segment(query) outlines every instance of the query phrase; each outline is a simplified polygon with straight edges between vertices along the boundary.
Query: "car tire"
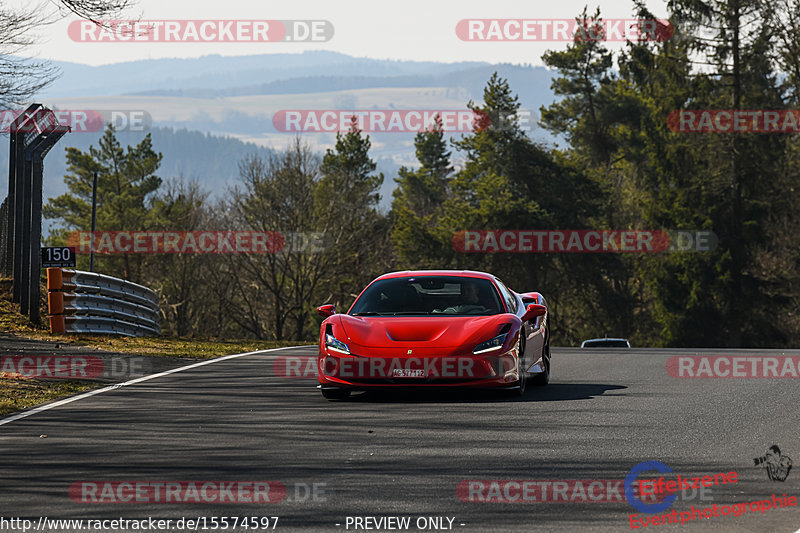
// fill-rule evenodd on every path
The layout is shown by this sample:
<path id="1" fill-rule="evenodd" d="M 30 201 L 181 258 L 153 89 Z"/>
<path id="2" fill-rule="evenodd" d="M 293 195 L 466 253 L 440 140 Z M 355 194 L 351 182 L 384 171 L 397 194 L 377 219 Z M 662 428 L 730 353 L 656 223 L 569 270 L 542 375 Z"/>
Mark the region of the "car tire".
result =
<path id="1" fill-rule="evenodd" d="M 545 345 L 542 361 L 545 371 L 531 378 L 531 383 L 533 386 L 542 387 L 548 385 L 550 378 L 551 364 L 551 360 L 549 340 L 549 335 Z"/>
<path id="2" fill-rule="evenodd" d="M 329 400 L 342 400 L 346 399 L 350 396 L 351 392 L 350 390 L 339 388 L 323 388 L 321 390 L 323 397 Z"/>
<path id="3" fill-rule="evenodd" d="M 520 331 L 520 337 L 518 343 L 518 357 L 517 361 L 519 378 L 518 385 L 513 391 L 515 396 L 521 397 L 525 395 L 527 382 L 528 381 L 523 358 L 520 354 L 524 354 L 524 350 L 525 346 L 523 336 L 523 331 Z"/>

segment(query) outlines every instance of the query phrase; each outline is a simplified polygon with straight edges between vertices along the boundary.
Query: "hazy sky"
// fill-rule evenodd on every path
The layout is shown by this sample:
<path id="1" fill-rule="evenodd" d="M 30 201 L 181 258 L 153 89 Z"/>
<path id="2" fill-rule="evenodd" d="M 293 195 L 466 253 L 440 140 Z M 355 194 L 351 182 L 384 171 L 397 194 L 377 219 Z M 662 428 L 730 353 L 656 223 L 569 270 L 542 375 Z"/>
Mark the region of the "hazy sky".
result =
<path id="1" fill-rule="evenodd" d="M 456 24 L 463 19 L 571 19 L 578 15 L 586 4 L 585 0 L 403 0 L 399 2 L 349 0 L 297 0 L 284 2 L 237 0 L 216 1 L 188 0 L 138 0 L 124 18 L 150 20 L 172 19 L 327 20 L 332 24 L 335 33 L 331 41 L 319 43 L 223 43 L 187 42 L 154 43 L 150 42 L 73 42 L 68 35 L 69 22 L 76 20 L 72 15 L 41 29 L 38 34 L 40 43 L 28 52 L 41 58 L 70 61 L 94 65 L 151 58 L 174 57 L 197 57 L 208 54 L 237 55 L 328 50 L 359 56 L 387 59 L 454 61 L 474 60 L 479 61 L 541 64 L 540 56 L 547 49 L 561 49 L 567 45 L 561 42 L 464 42 L 455 33 Z M 631 18 L 633 3 L 629 0 L 607 0 L 601 3 L 588 3 L 590 13 L 599 4 L 604 18 Z M 666 16 L 665 1 L 649 0 L 646 4 L 657 17 Z M 25 5 L 30 2 L 7 2 Z"/>

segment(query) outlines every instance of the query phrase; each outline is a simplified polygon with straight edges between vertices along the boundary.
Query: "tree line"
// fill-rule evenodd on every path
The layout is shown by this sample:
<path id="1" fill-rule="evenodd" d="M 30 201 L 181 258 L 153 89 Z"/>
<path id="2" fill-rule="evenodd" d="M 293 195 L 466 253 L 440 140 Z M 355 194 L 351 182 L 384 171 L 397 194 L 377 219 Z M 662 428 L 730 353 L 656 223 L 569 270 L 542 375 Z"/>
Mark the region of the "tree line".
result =
<path id="1" fill-rule="evenodd" d="M 162 296 L 163 330 L 173 335 L 312 340 L 319 329 L 314 307 L 329 302 L 345 310 L 362 287 L 377 275 L 394 269 L 461 268 L 494 272 L 517 291 L 543 291 L 552 307 L 554 344 L 569 345 L 594 336 L 623 336 L 646 346 L 796 346 L 800 336 L 800 221 L 796 215 L 800 190 L 800 144 L 797 133 L 687 133 L 670 128 L 668 116 L 680 109 L 765 110 L 797 109 L 800 96 L 799 0 L 764 3 L 756 0 L 668 1 L 674 36 L 664 41 L 629 41 L 621 51 L 611 52 L 602 40 L 577 39 L 564 50 L 546 52 L 542 60 L 558 73 L 553 83 L 555 102 L 541 109 L 541 125 L 560 139 L 554 147 L 533 142 L 517 124 L 506 120 L 520 109 L 515 89 L 495 73 L 487 82 L 481 102 L 466 105 L 486 120 L 458 139 L 448 139 L 440 127 L 417 133 L 414 142 L 419 167 L 399 169 L 390 210 L 380 210 L 378 191 L 384 179 L 369 155 L 371 140 L 353 124 L 323 155 L 313 152 L 299 137 L 285 150 L 266 157 L 249 156 L 239 163 L 240 184 L 215 201 L 196 183 L 158 178 L 159 155 L 148 136 L 137 146 L 121 147 L 111 127 L 89 152 L 67 149 L 69 192 L 48 202 L 44 215 L 58 221 L 49 241 L 62 244 L 68 231 L 89 229 L 92 176 L 98 174 L 98 230 L 250 230 L 324 234 L 324 249 L 313 253 L 116 255 L 98 256 L 96 270 L 150 286 Z M 466 229 L 585 229 L 709 229 L 720 241 L 713 251 L 688 253 L 464 253 L 453 247 L 453 234 Z M 584 12 L 578 17 L 586 26 L 600 24 L 601 14 Z M 634 15 L 648 19 L 657 18 L 637 0 Z M 456 169 L 454 151 L 464 160 Z"/>

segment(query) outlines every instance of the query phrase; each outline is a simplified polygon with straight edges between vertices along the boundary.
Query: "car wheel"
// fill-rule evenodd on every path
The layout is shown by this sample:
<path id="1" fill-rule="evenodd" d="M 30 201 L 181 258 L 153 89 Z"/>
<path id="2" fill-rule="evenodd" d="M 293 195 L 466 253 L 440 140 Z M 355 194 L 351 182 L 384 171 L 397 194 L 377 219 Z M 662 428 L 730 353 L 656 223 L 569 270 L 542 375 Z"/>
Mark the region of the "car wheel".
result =
<path id="1" fill-rule="evenodd" d="M 526 390 L 527 378 L 527 373 L 525 370 L 525 365 L 523 359 L 524 349 L 525 347 L 523 337 L 523 333 L 521 330 L 518 346 L 518 357 L 517 361 L 519 378 L 518 387 L 513 390 L 515 396 L 524 396 Z"/>
<path id="2" fill-rule="evenodd" d="M 551 357 L 550 353 L 549 336 L 546 342 L 542 360 L 544 368 L 544 372 L 533 377 L 531 380 L 532 385 L 540 387 L 545 386 L 549 383 L 550 377 Z"/>
<path id="3" fill-rule="evenodd" d="M 326 399 L 331 400 L 342 400 L 347 399 L 350 395 L 351 391 L 346 389 L 336 388 L 321 389 L 322 394 Z"/>

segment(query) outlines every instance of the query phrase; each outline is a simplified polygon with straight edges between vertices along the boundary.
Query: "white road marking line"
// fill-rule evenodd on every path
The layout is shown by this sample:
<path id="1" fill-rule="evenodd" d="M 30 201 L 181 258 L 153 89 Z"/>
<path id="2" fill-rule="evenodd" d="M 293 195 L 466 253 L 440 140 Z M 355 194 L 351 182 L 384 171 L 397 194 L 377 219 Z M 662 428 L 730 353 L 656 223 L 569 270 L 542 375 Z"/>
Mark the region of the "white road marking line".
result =
<path id="1" fill-rule="evenodd" d="M 185 366 L 172 369 L 166 371 L 137 378 L 126 382 L 115 384 L 47 404 L 0 419 L 0 426 L 64 405 L 99 394 L 131 385 L 183 371 L 230 359 L 251 355 L 295 348 L 306 347 L 304 346 L 292 346 L 261 350 L 237 354 L 233 354 L 203 361 Z"/>

